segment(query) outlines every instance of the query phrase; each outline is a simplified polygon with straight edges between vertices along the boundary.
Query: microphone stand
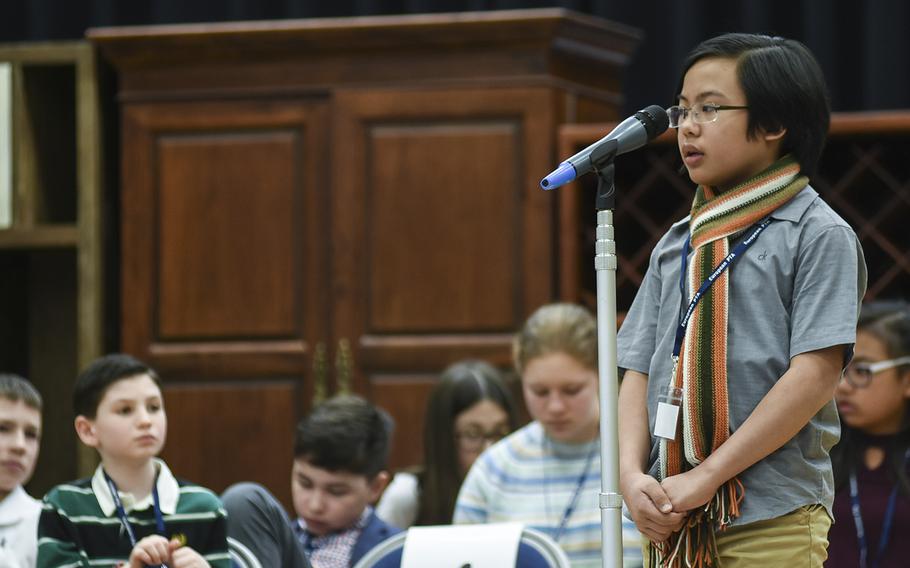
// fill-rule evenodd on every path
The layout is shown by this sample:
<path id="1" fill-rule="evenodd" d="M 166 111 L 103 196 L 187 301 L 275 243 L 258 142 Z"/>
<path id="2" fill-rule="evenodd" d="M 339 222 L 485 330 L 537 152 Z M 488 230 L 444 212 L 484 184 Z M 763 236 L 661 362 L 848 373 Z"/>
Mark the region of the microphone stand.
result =
<path id="1" fill-rule="evenodd" d="M 614 161 L 618 148 L 617 142 L 612 140 L 595 148 L 590 155 L 592 166 L 598 177 L 598 184 L 595 202 L 596 218 L 596 235 L 594 264 L 596 275 L 599 393 L 600 415 L 601 491 L 598 498 L 601 511 L 602 548 L 602 567 L 607 568 L 620 568 L 622 564 L 622 496 L 619 492 L 618 414 L 618 380 L 616 334 L 616 277 L 617 261 L 613 225 L 613 212 L 615 208 Z"/>

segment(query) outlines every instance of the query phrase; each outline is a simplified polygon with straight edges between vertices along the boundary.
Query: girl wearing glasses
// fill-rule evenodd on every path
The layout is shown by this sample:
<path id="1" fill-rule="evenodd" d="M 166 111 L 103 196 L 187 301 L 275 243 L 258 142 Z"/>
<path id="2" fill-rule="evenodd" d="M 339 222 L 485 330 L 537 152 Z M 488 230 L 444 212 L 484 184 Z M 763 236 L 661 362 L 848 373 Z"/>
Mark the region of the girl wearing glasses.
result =
<path id="1" fill-rule="evenodd" d="M 517 417 L 511 394 L 500 371 L 484 361 L 469 360 L 453 364 L 444 371 L 429 397 L 424 427 L 424 466 L 411 472 L 401 472 L 396 475 L 377 506 L 377 514 L 389 523 L 405 529 L 413 525 L 439 525 L 451 523 L 457 493 L 468 470 L 482 451 L 514 430 L 517 425 Z"/>
<path id="2" fill-rule="evenodd" d="M 842 422 L 842 439 L 832 451 L 836 490 L 834 506 L 835 522 L 830 537 L 828 568 L 905 566 L 910 555 L 910 541 L 903 537 L 910 532 L 910 486 L 907 460 L 910 455 L 910 426 L 907 405 L 910 398 L 910 306 L 904 302 L 872 302 L 864 305 L 858 326 L 854 358 L 848 366 L 835 394 Z"/>
<path id="3" fill-rule="evenodd" d="M 483 453 L 471 469 L 459 493 L 454 520 L 456 524 L 520 522 L 551 535 L 567 554 L 574 568 L 601 567 L 601 520 L 597 497 L 600 487 L 599 418 L 596 323 L 590 312 L 583 307 L 571 304 L 552 304 L 541 307 L 530 317 L 513 341 L 514 365 L 521 377 L 525 403 L 533 421 Z M 624 565 L 641 566 L 640 537 L 631 522 L 623 519 Z"/>

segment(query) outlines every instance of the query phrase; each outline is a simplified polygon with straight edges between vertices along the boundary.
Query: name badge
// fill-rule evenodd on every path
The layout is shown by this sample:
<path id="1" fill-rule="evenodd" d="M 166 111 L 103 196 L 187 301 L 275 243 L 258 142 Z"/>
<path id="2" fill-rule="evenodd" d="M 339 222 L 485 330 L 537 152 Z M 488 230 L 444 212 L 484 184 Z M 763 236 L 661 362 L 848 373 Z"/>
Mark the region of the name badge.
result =
<path id="1" fill-rule="evenodd" d="M 675 440 L 678 426 L 680 406 L 682 398 L 682 389 L 671 385 L 664 394 L 660 395 L 658 402 L 654 430 L 654 436 L 670 440 Z"/>

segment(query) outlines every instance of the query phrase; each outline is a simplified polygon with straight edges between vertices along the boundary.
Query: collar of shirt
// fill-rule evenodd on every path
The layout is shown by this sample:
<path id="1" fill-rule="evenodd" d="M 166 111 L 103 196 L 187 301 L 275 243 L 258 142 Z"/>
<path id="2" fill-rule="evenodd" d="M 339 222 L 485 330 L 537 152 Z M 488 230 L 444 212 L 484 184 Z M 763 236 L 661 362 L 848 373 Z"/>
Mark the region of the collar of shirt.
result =
<path id="1" fill-rule="evenodd" d="M 7 497 L 0 502 L 0 527 L 17 524 L 27 517 L 30 511 L 35 508 L 40 508 L 40 503 L 36 500 L 29 496 L 21 486 L 17 486 Z"/>
<path id="2" fill-rule="evenodd" d="M 777 220 L 784 220 L 794 222 L 799 222 L 802 217 L 819 194 L 810 186 L 807 186 L 789 201 L 781 206 L 770 214 L 770 217 Z"/>
<path id="3" fill-rule="evenodd" d="M 166 515 L 171 515 L 175 513 L 179 496 L 179 486 L 177 480 L 164 462 L 158 458 L 153 461 L 158 469 L 157 486 L 161 511 Z M 91 482 L 93 492 L 105 516 L 112 516 L 116 510 L 116 506 L 110 493 L 101 464 L 96 469 Z M 153 499 L 151 493 L 138 503 L 132 494 L 118 491 L 124 507 L 127 512 L 135 510 L 145 510 L 153 505 Z"/>
<path id="4" fill-rule="evenodd" d="M 311 542 L 317 549 L 321 543 L 328 542 L 332 539 L 345 536 L 352 532 L 361 531 L 365 528 L 374 508 L 370 506 L 366 506 L 358 520 L 351 526 L 345 529 L 324 535 L 318 536 L 311 534 L 307 529 L 305 520 L 299 516 L 294 525 L 295 531 L 303 542 Z"/>

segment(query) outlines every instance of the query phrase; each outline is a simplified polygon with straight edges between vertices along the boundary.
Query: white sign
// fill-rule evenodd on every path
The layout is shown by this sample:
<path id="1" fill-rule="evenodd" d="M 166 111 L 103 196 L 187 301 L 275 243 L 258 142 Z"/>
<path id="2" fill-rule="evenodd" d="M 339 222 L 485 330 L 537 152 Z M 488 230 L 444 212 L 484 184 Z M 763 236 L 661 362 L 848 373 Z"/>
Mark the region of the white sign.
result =
<path id="1" fill-rule="evenodd" d="M 401 568 L 426 568 L 431 566 L 435 568 L 500 568 L 515 567 L 519 543 L 523 528 L 522 523 L 494 523 L 492 524 L 417 527 L 411 527 L 408 531 L 403 552 Z"/>

